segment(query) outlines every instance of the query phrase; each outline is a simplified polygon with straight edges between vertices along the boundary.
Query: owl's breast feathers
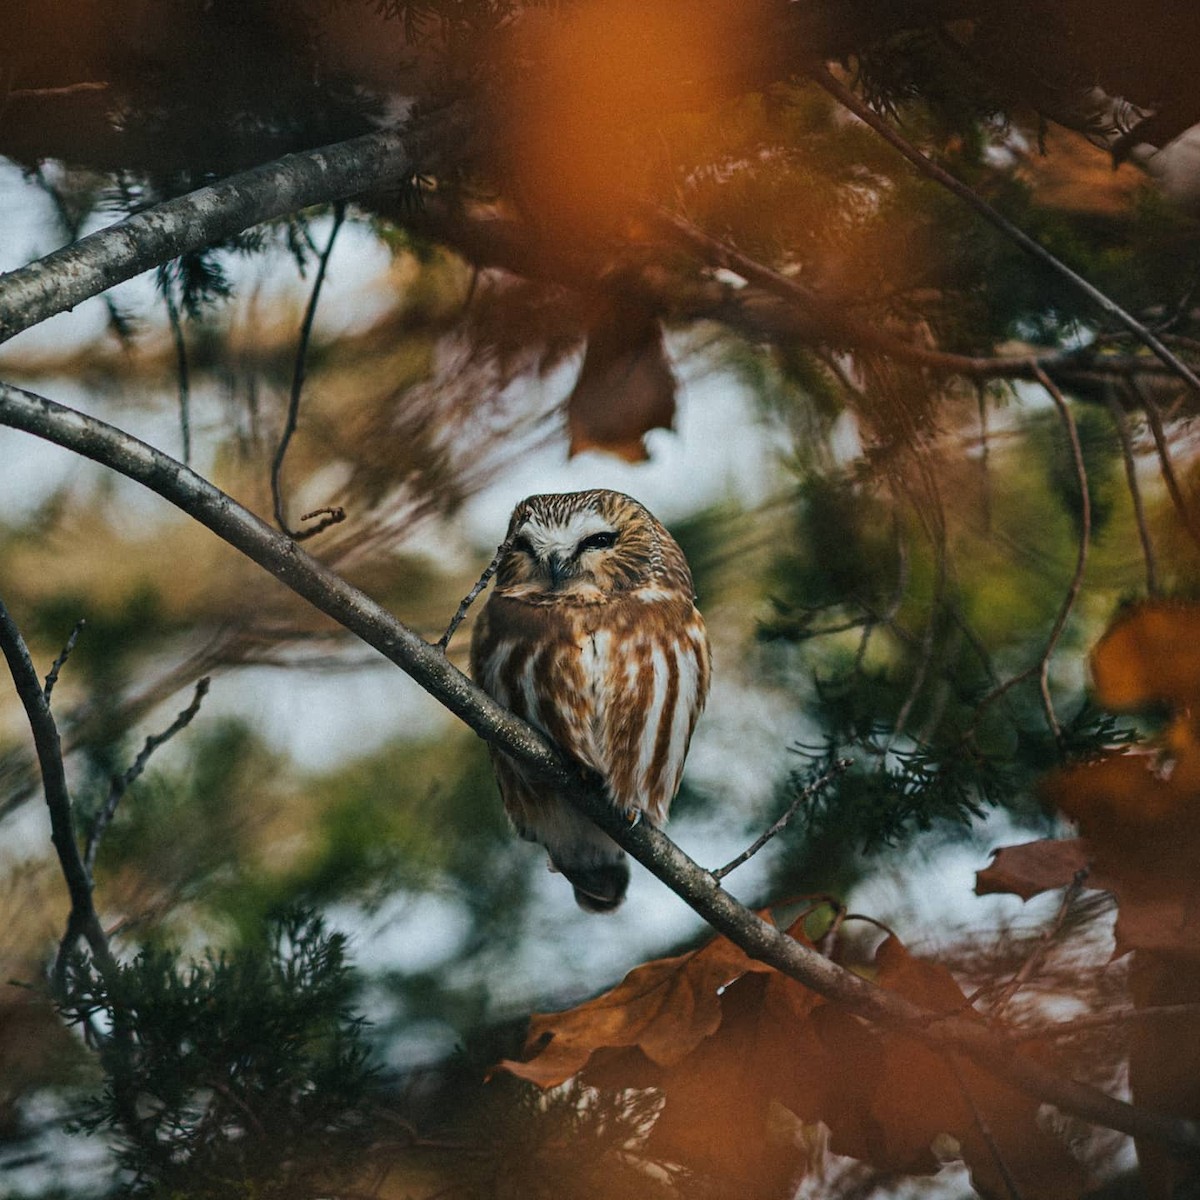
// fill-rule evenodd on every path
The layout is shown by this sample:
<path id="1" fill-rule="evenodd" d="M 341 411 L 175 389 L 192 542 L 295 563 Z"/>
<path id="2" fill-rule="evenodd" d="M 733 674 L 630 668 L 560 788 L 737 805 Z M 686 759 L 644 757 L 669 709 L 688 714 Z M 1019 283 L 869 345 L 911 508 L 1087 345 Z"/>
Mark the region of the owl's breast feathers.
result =
<path id="1" fill-rule="evenodd" d="M 704 623 L 688 592 L 648 587 L 596 603 L 545 605 L 494 592 L 475 626 L 471 652 L 472 677 L 500 703 L 544 733 L 566 753 L 603 776 L 613 803 L 626 812 L 643 811 L 657 823 L 662 821 L 679 785 L 688 746 L 709 687 L 709 649 Z M 505 803 L 519 828 L 535 823 L 539 793 L 545 790 L 503 755 L 496 755 L 496 767 Z"/>

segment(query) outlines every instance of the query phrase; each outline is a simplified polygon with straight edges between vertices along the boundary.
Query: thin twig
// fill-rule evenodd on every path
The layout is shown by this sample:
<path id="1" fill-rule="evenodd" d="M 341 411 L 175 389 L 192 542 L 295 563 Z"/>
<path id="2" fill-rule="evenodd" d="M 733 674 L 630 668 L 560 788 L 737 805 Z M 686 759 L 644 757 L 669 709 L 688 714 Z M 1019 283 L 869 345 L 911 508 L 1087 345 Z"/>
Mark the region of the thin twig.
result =
<path id="1" fill-rule="evenodd" d="M 1052 270 L 1071 284 L 1151 350 L 1158 358 L 1195 391 L 1200 393 L 1200 378 L 1157 337 L 1132 315 L 1002 215 L 976 192 L 933 162 L 881 118 L 822 66 L 814 66 L 808 71 L 814 81 L 881 136 L 924 174 L 952 192 L 981 215 L 1038 262 Z"/>
<path id="2" fill-rule="evenodd" d="M 73 650 L 79 635 L 87 623 L 84 618 L 80 618 L 76 623 L 62 650 L 53 662 L 50 670 L 45 679 L 41 692 L 48 707 L 52 692 L 56 684 L 61 670 Z"/>
<path id="3" fill-rule="evenodd" d="M 334 205 L 334 220 L 327 243 L 319 259 L 316 273 L 301 327 L 294 366 L 289 403 L 284 429 L 272 463 L 271 484 L 275 520 L 280 530 L 290 536 L 296 536 L 287 524 L 282 493 L 281 473 L 288 446 L 297 426 L 300 401 L 306 374 L 306 358 L 316 311 L 328 264 L 336 239 L 345 218 L 345 203 L 339 202 Z M 321 529 L 337 522 L 322 522 Z M 314 528 L 309 535 L 318 531 Z"/>
<path id="4" fill-rule="evenodd" d="M 1085 887 L 1089 872 L 1086 867 L 1078 870 L 1064 892 L 1062 900 L 1053 921 L 1041 934 L 1033 949 L 1020 968 L 1003 988 L 990 1008 L 992 1017 L 1000 1017 L 1019 991 L 1031 978 L 1045 957 L 1054 941 L 1060 934 L 1070 910 Z"/>
<path id="5" fill-rule="evenodd" d="M 309 521 L 319 516 L 323 518 L 316 525 L 294 532 L 292 536 L 297 541 L 306 540 L 345 520 L 346 516 L 345 510 L 340 506 L 324 506 L 303 514 L 300 518 L 302 522 Z"/>
<path id="6" fill-rule="evenodd" d="M 1157 405 L 1151 397 L 1145 394 L 1131 378 L 1128 382 L 1129 389 L 1144 411 L 1154 439 L 1164 481 L 1176 512 L 1193 541 L 1200 547 L 1200 528 L 1182 492 L 1173 464 L 1161 417 Z"/>
<path id="7" fill-rule="evenodd" d="M 191 454 L 190 401 L 190 381 L 187 348 L 180 314 L 172 292 L 173 285 L 165 267 L 159 269 L 159 281 L 167 311 L 176 355 L 178 395 L 182 444 L 182 462 L 190 466 Z"/>
<path id="8" fill-rule="evenodd" d="M 197 682 L 193 698 L 189 705 L 179 713 L 173 723 L 160 734 L 148 736 L 141 750 L 131 765 L 123 774 L 112 776 L 108 795 L 97 813 L 87 839 L 83 860 L 89 876 L 93 870 L 100 842 L 114 815 L 120 801 L 129 788 L 143 772 L 154 751 L 188 725 L 198 712 L 210 685 L 210 677 L 204 677 Z"/>
<path id="9" fill-rule="evenodd" d="M 1090 546 L 1091 526 L 1091 506 L 1089 484 L 1077 427 L 1069 406 L 1059 390 L 1039 366 L 1036 371 L 1039 381 L 1053 400 L 1067 432 L 1080 493 L 1080 532 L 1075 571 L 1043 653 L 1039 669 L 1039 685 L 1048 722 L 1056 739 L 1061 736 L 1061 728 L 1055 715 L 1049 691 L 1048 675 L 1050 660 L 1080 591 Z"/>
<path id="10" fill-rule="evenodd" d="M 1128 490 L 1131 498 L 1135 520 L 1142 548 L 1145 565 L 1147 593 L 1152 597 L 1159 593 L 1155 552 L 1148 528 L 1137 472 L 1136 464 L 1128 422 L 1123 406 L 1110 390 L 1107 395 L 1107 403 L 1116 427 L 1121 445 Z"/>
<path id="11" fill-rule="evenodd" d="M 1019 1186 L 982 1111 L 978 1105 L 953 1054 L 945 1053 L 944 1059 L 954 1077 L 961 1094 L 1004 1182 L 1010 1200 L 1023 1200 L 1023 1195 Z"/>
<path id="12" fill-rule="evenodd" d="M 497 549 L 495 554 L 475 584 L 460 603 L 446 630 L 437 642 L 437 647 L 445 653 L 455 632 L 479 594 L 484 590 L 497 570 L 502 559 L 510 547 L 510 539 L 505 539 Z"/>
<path id="13" fill-rule="evenodd" d="M 710 872 L 713 878 L 719 881 L 759 852 L 768 842 L 785 828 L 802 805 L 851 766 L 853 761 L 845 757 L 835 761 L 823 775 L 804 786 L 797 794 L 787 809 L 772 826 L 744 851 L 722 867 Z"/>
<path id="14" fill-rule="evenodd" d="M 1048 684 L 1049 663 L 1080 591 L 1090 545 L 1091 525 L 1091 507 L 1088 480 L 1077 428 L 1069 407 L 1061 393 L 1040 367 L 1034 364 L 1035 374 L 1053 401 L 1066 428 L 1081 497 L 1081 527 L 1075 568 L 1069 586 L 1041 655 L 1037 661 L 1002 683 L 979 702 L 966 736 L 970 737 L 978 727 L 983 714 L 991 705 L 1021 683 L 1036 675 L 1039 681 L 1039 690 L 1050 731 L 1056 740 L 1061 737 L 1061 727 L 1054 710 Z"/>
<path id="15" fill-rule="evenodd" d="M 1149 1023 L 1161 1020 L 1176 1020 L 1185 1018 L 1194 1021 L 1200 1013 L 1200 1003 L 1165 1005 L 1142 1008 L 1124 1008 L 1105 1013 L 1093 1014 L 1053 1024 L 1010 1030 L 1008 1035 L 1018 1042 L 1071 1037 L 1121 1025 Z"/>

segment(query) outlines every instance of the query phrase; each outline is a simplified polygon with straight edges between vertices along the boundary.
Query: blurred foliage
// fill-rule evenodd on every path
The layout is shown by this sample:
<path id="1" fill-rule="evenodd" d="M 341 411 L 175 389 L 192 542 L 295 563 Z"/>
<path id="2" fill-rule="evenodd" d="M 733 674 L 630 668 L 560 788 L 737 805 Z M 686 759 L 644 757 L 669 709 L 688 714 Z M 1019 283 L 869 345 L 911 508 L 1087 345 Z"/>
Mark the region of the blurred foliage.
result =
<path id="1" fill-rule="evenodd" d="M 328 933 L 313 913 L 295 912 L 262 929 L 259 941 L 182 966 L 173 951 L 144 950 L 111 974 L 97 973 L 78 962 L 60 1009 L 68 1023 L 91 1029 L 97 1022 L 106 1030 L 99 1061 L 105 1076 L 103 1090 L 82 1102 L 76 1122 L 83 1131 L 113 1130 L 118 1161 L 127 1175 L 121 1193 L 138 1196 L 302 1196 L 326 1194 L 331 1182 L 365 1170 L 364 1154 L 374 1139 L 374 1103 L 379 1081 L 364 1042 L 361 1019 L 353 1015 L 354 980 L 346 960 L 344 935 Z"/>

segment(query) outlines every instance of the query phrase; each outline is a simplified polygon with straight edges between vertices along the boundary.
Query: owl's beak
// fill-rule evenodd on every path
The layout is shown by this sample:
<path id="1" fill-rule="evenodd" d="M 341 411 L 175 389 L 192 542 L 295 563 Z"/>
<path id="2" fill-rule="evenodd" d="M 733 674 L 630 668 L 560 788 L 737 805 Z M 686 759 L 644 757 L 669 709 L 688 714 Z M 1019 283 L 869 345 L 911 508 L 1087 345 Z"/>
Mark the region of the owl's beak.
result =
<path id="1" fill-rule="evenodd" d="M 558 553 L 551 553 L 547 559 L 550 575 L 551 587 L 556 589 L 571 575 L 571 561 L 568 555 Z"/>

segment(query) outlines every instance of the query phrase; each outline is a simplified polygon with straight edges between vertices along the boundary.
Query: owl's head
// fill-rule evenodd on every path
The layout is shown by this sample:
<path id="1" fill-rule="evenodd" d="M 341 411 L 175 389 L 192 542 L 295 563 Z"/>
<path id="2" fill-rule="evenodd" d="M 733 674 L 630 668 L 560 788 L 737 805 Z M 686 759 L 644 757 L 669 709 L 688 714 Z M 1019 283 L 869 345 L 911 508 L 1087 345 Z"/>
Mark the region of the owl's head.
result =
<path id="1" fill-rule="evenodd" d="M 497 588 L 508 595 L 526 598 L 597 600 L 611 594 L 649 586 L 686 590 L 690 597 L 692 580 L 681 551 L 674 539 L 643 505 L 621 492 L 598 489 L 572 493 L 534 495 L 520 502 L 513 512 L 497 572 Z"/>

